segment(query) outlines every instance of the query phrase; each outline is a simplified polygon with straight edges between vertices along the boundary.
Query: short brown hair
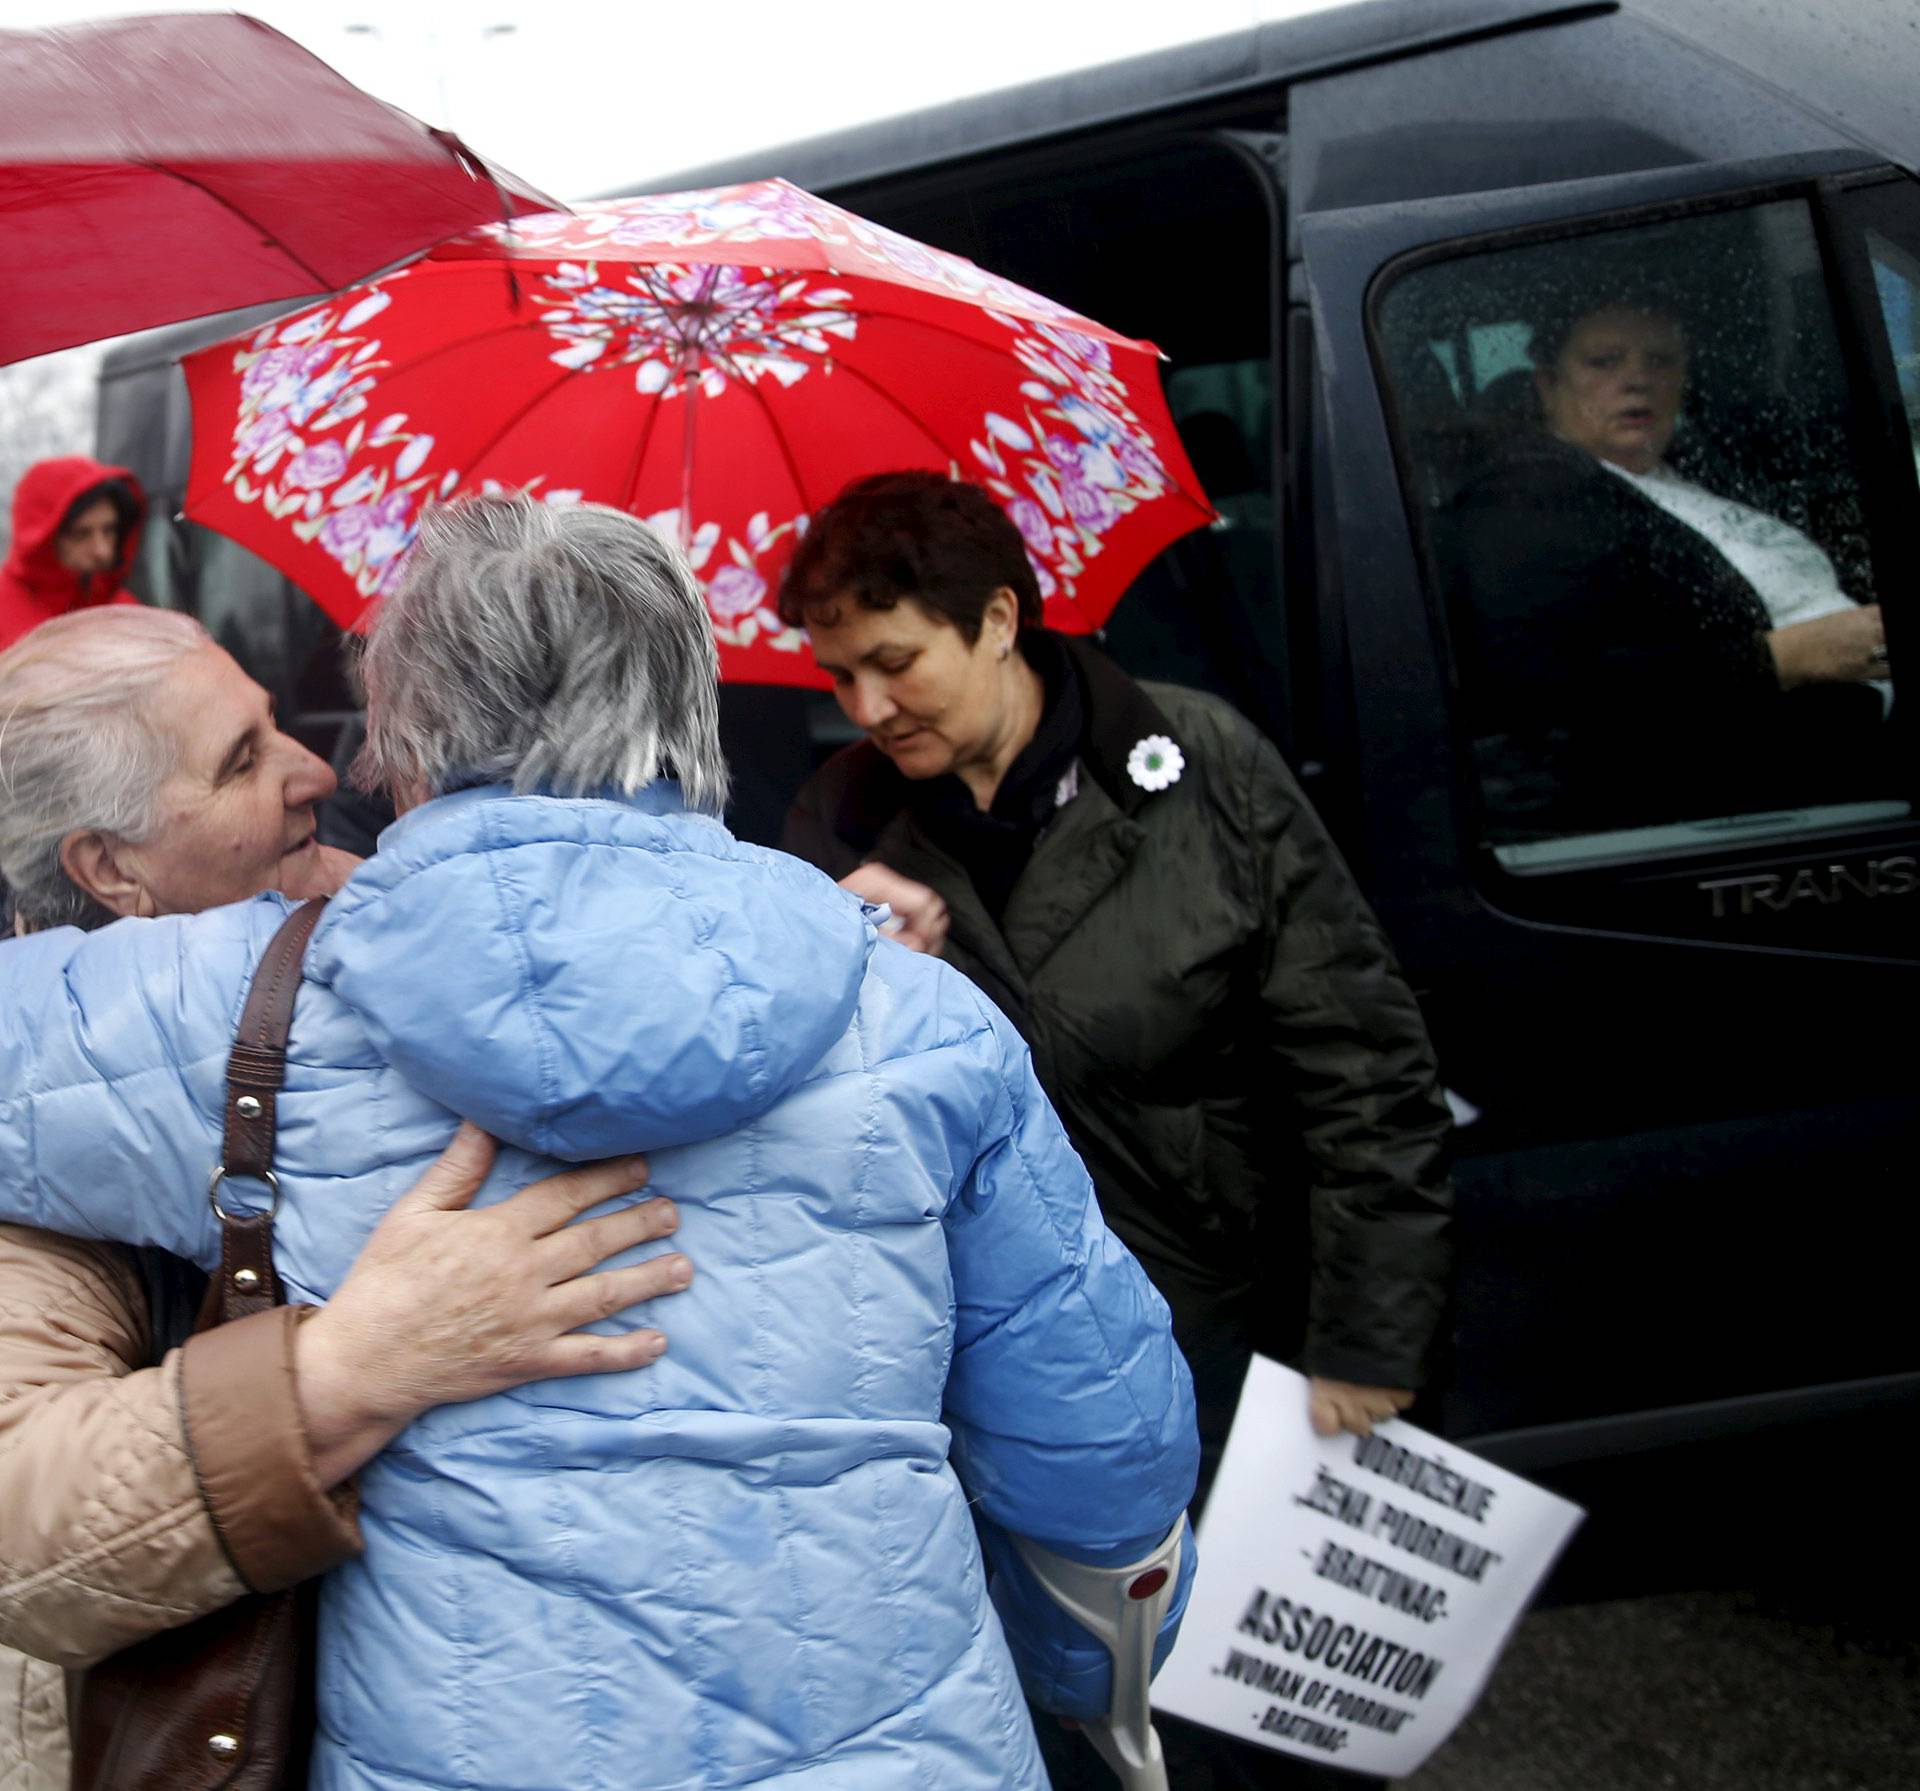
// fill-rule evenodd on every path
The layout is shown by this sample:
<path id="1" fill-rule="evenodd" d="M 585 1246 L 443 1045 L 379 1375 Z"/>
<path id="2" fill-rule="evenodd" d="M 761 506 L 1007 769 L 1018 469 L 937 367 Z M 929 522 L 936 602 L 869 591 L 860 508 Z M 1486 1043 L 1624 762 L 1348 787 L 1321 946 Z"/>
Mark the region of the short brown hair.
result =
<path id="1" fill-rule="evenodd" d="M 1015 592 L 1020 626 L 1039 626 L 1043 610 L 1038 581 L 1018 528 L 982 488 L 929 471 L 900 471 L 859 478 L 815 514 L 783 577 L 778 598 L 779 614 L 791 626 L 804 626 L 806 613 L 847 596 L 866 609 L 891 610 L 905 597 L 954 626 L 969 645 L 979 640 L 987 602 L 1001 586 Z"/>

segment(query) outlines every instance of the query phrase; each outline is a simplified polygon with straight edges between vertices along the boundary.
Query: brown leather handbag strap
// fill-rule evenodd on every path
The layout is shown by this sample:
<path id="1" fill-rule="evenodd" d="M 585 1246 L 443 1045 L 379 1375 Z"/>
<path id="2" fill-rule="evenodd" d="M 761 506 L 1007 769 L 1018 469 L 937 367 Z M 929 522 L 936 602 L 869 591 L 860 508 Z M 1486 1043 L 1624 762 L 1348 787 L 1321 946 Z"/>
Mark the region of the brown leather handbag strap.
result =
<path id="1" fill-rule="evenodd" d="M 184 1626 L 135 1644 L 70 1681 L 73 1791 L 291 1791 L 304 1783 L 314 1662 L 308 1588 L 245 1596 Z M 222 1231 L 222 1262 L 200 1313 L 201 1330 L 277 1305 L 283 1297 L 272 1262 L 273 1218 L 280 1198 L 273 1172 L 277 1094 L 284 1081 L 286 1049 L 306 945 L 325 904 L 316 899 L 291 913 L 271 941 L 255 973 L 229 1061 L 223 1163 L 214 1173 L 210 1194 Z M 222 1205 L 221 1184 L 234 1175 L 265 1179 L 274 1194 L 268 1211 L 242 1215 Z"/>
<path id="2" fill-rule="evenodd" d="M 228 1176 L 261 1177 L 273 1165 L 277 1094 L 284 1082 L 286 1046 L 307 942 L 325 907 L 327 898 L 317 898 L 292 911 L 270 942 L 256 970 L 229 1059 L 222 1167 Z"/>
<path id="3" fill-rule="evenodd" d="M 278 929 L 257 966 L 228 1062 L 222 1163 L 213 1176 L 211 1197 L 222 1231 L 222 1263 L 202 1309 L 200 1329 L 281 1304 L 282 1296 L 272 1262 L 273 1220 L 280 1194 L 273 1170 L 277 1120 L 277 1095 L 284 1082 L 287 1041 L 307 943 L 327 903 L 320 897 L 293 911 Z M 219 1195 L 223 1181 L 241 1176 L 266 1180 L 274 1195 L 265 1213 L 241 1215 L 227 1210 Z"/>

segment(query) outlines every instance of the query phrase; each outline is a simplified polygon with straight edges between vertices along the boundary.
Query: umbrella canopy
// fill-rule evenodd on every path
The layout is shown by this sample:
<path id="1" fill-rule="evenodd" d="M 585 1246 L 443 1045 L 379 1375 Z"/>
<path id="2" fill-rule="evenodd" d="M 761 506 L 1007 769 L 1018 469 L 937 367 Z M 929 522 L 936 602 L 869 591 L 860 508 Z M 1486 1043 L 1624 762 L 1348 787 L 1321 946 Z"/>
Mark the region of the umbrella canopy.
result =
<path id="1" fill-rule="evenodd" d="M 0 362 L 240 305 L 332 290 L 490 218 L 555 208 L 553 201 L 482 162 L 457 141 L 361 91 L 283 35 L 238 14 L 152 16 L 32 32 L 0 31 Z"/>
<path id="2" fill-rule="evenodd" d="M 196 433 L 186 513 L 274 562 L 346 626 L 394 581 L 423 505 L 467 492 L 523 487 L 554 502 L 604 501 L 676 535 L 703 581 L 727 677 L 753 682 L 819 683 L 802 637 L 772 610 L 777 575 L 811 512 L 856 475 L 921 466 L 976 479 L 999 499 L 1024 535 L 1054 625 L 1076 632 L 1096 628 L 1153 553 L 1211 517 L 1161 395 L 1157 352 L 951 255 L 929 249 L 778 181 L 600 204 L 466 235 L 385 279 L 186 359 Z"/>

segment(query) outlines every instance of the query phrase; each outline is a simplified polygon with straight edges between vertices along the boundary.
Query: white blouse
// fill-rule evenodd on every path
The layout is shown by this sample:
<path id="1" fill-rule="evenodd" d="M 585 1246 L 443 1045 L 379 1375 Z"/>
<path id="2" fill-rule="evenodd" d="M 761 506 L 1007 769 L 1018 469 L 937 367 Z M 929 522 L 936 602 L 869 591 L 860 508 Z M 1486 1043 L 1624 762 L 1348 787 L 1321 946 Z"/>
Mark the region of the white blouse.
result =
<path id="1" fill-rule="evenodd" d="M 1662 461 L 1647 473 L 1635 473 L 1603 459 L 1600 463 L 1641 492 L 1652 503 L 1705 538 L 1755 590 L 1776 629 L 1858 607 L 1840 585 L 1832 560 L 1815 542 L 1791 525 L 1735 500 L 1715 494 L 1676 473 Z M 1891 683 L 1875 680 L 1884 702 L 1891 702 Z"/>

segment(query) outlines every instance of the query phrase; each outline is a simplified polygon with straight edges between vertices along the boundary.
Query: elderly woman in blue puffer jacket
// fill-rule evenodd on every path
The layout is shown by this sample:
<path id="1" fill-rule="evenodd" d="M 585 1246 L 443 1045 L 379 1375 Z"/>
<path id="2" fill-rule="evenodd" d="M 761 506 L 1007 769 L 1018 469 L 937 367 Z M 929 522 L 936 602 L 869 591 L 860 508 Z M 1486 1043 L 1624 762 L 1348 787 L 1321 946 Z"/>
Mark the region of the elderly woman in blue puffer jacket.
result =
<path id="1" fill-rule="evenodd" d="M 506 498 L 436 513 L 368 645 L 369 768 L 407 811 L 328 909 L 310 945 L 279 1106 L 277 1259 L 292 1299 L 325 1300 L 381 1215 L 466 1116 L 505 1141 L 488 1199 L 566 1162 L 645 1150 L 703 1275 L 676 1303 L 673 1353 L 645 1375 L 544 1382 L 420 1418 L 362 1475 L 364 1557 L 330 1576 L 322 1610 L 316 1787 L 747 1787 L 985 1791 L 1044 1786 L 1014 1665 L 1043 1706 L 1086 1718 L 1106 1707 L 1106 1653 L 1041 1594 L 1014 1539 L 1096 1566 L 1139 1560 L 1180 1523 L 1197 1462 L 1190 1386 L 1159 1298 L 1109 1232 L 1014 1030 L 963 977 L 877 936 L 870 912 L 798 861 L 738 844 L 709 816 L 723 800 L 711 639 L 700 593 L 676 554 L 630 517 Z M 271 896 L 202 914 L 38 934 L 0 953 L 0 1216 L 78 1235 L 153 1244 L 211 1266 L 219 1250 L 205 1183 L 221 1147 L 224 1061 L 253 966 L 288 906 Z M 998 1571 L 990 1603 L 974 1520 Z"/>

